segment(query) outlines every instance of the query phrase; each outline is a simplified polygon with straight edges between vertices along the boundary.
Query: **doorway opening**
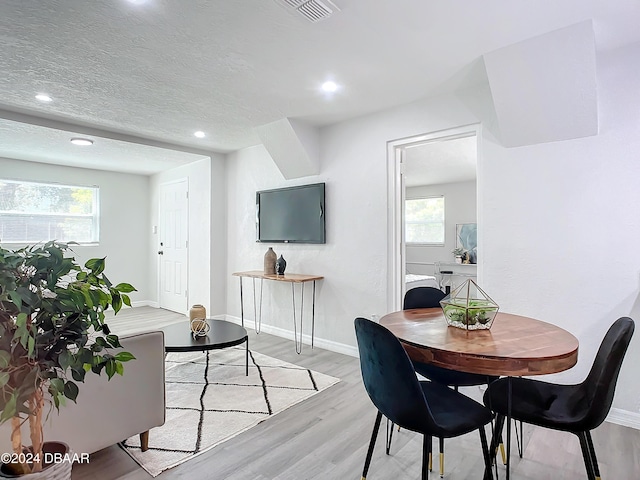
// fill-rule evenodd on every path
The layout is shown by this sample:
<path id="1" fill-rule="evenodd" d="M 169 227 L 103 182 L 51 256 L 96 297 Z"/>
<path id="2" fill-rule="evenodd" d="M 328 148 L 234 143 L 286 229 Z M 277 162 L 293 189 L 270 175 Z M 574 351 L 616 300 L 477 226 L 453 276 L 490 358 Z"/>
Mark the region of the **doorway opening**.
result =
<path id="1" fill-rule="evenodd" d="M 388 196 L 389 200 L 388 225 L 388 307 L 390 311 L 401 310 L 403 297 L 407 288 L 424 285 L 445 289 L 463 281 L 468 277 L 479 277 L 481 273 L 482 232 L 479 206 L 480 178 L 478 178 L 480 125 L 470 125 L 388 142 Z M 473 246 L 464 245 L 470 249 L 466 263 L 457 264 L 453 250 L 460 246 L 460 230 L 465 231 L 472 228 L 477 235 Z"/>

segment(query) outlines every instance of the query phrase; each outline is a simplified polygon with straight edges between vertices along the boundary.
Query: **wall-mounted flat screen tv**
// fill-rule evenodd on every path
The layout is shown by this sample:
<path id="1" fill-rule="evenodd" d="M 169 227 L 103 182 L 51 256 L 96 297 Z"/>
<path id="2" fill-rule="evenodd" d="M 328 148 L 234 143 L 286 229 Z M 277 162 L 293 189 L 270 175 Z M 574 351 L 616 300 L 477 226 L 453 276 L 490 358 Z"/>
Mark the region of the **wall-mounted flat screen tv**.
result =
<path id="1" fill-rule="evenodd" d="M 322 244 L 326 243 L 325 234 L 325 183 L 314 184 L 277 189 L 260 191 L 256 192 L 256 208 L 257 242 L 299 243 Z"/>

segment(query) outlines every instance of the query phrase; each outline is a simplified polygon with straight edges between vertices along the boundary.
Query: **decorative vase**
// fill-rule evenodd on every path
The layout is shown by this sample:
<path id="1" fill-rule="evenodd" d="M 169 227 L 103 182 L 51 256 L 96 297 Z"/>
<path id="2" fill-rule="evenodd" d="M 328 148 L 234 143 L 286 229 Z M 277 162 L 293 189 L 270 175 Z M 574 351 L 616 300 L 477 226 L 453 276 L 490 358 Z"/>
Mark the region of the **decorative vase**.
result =
<path id="1" fill-rule="evenodd" d="M 449 326 L 469 330 L 490 329 L 497 313 L 498 313 L 499 307 L 473 280 L 469 279 L 457 287 L 448 295 L 440 301 L 444 316 Z"/>
<path id="2" fill-rule="evenodd" d="M 284 275 L 284 274 L 286 267 L 286 262 L 282 255 L 280 255 L 280 256 L 276 262 L 275 267 L 277 276 L 278 275 Z"/>
<path id="3" fill-rule="evenodd" d="M 0 470 L 0 478 L 16 478 L 22 480 L 70 480 L 74 455 L 65 442 L 43 442 L 43 456 L 45 461 L 50 461 L 47 463 L 43 464 L 43 469 L 39 472 L 20 475 L 14 474 L 11 468 L 11 464 L 2 463 Z M 58 460 L 51 462 L 52 459 Z"/>
<path id="4" fill-rule="evenodd" d="M 272 275 L 276 273 L 276 263 L 277 255 L 270 246 L 264 256 L 264 274 L 268 275 L 270 274 Z"/>
<path id="5" fill-rule="evenodd" d="M 189 312 L 189 316 L 190 320 L 191 321 L 195 319 L 202 319 L 202 320 L 206 319 L 206 310 L 204 306 L 200 304 L 196 304 L 191 307 L 191 308 Z"/>

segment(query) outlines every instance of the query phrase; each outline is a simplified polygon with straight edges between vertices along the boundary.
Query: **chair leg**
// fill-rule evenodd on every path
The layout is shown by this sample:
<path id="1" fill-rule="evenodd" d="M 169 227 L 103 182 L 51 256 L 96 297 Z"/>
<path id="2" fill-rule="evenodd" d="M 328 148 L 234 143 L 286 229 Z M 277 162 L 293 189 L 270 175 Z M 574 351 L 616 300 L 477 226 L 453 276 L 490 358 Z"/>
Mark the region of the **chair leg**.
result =
<path id="1" fill-rule="evenodd" d="M 497 455 L 498 446 L 499 446 L 502 458 L 503 464 L 506 465 L 507 463 L 506 454 L 503 441 L 502 440 L 502 433 L 503 425 L 505 417 L 498 414 L 496 416 L 496 427 L 492 434 L 490 450 L 491 457 L 493 462 Z M 489 397 L 489 404 L 488 406 L 490 410 L 493 410 L 491 406 L 491 397 Z M 490 386 L 491 388 L 491 383 L 487 377 L 487 385 L 490 390 Z M 496 469 L 496 477 L 497 475 L 497 467 Z M 492 424 L 493 427 L 493 421 Z"/>
<path id="2" fill-rule="evenodd" d="M 506 465 L 507 464 L 506 453 L 503 441 L 500 438 L 500 442 L 499 446 L 502 459 L 503 465 Z"/>
<path id="3" fill-rule="evenodd" d="M 428 435 L 428 469 L 430 473 L 432 471 L 433 461 L 432 463 L 433 458 L 432 453 L 432 437 Z"/>
<path id="4" fill-rule="evenodd" d="M 581 432 L 577 434 L 579 439 L 582 452 L 587 473 L 587 478 L 590 480 L 595 480 L 596 476 L 594 466 L 592 462 L 592 458 L 591 453 L 586 435 L 586 432 Z"/>
<path id="5" fill-rule="evenodd" d="M 368 449 L 364 467 L 362 475 L 362 480 L 366 480 L 366 476 L 368 472 L 374 448 L 382 417 L 382 413 L 378 411 L 375 422 L 371 438 Z"/>
<path id="6" fill-rule="evenodd" d="M 422 465 L 422 469 L 421 476 L 422 480 L 427 480 L 428 476 L 428 462 L 430 462 L 431 454 L 431 436 L 424 433 L 423 438 L 423 446 Z"/>
<path id="7" fill-rule="evenodd" d="M 589 449 L 591 455 L 592 465 L 594 470 L 595 478 L 596 480 L 600 480 L 600 474 L 597 460 L 595 450 L 590 432 L 586 431 L 584 433 L 586 437 Z"/>
<path id="8" fill-rule="evenodd" d="M 523 421 L 516 421 L 514 422 L 516 433 L 516 438 L 519 457 L 523 458 Z M 502 435 L 500 435 L 499 442 L 499 447 L 503 463 L 505 466 L 507 463 L 505 448 L 503 440 Z M 518 430 L 518 423 L 521 426 Z"/>
<path id="9" fill-rule="evenodd" d="M 493 473 L 491 468 L 495 463 L 499 445 L 504 449 L 501 438 L 502 438 L 502 430 L 504 426 L 505 419 L 504 415 L 496 414 L 495 426 L 493 426 L 492 435 L 489 451 L 490 468 L 486 468 L 485 471 L 484 480 L 488 480 L 493 478 Z M 497 465 L 495 465 L 496 479 L 498 476 Z M 503 455 L 503 461 L 507 459 Z"/>
<path id="10" fill-rule="evenodd" d="M 439 454 L 440 474 L 440 478 L 444 478 L 444 438 L 440 437 L 439 440 L 439 448 L 440 456 Z"/>
<path id="11" fill-rule="evenodd" d="M 483 455 L 483 457 L 485 464 L 485 475 L 484 480 L 493 480 L 492 465 L 492 461 L 489 449 L 487 443 L 486 433 L 483 426 L 479 430 Z"/>
<path id="12" fill-rule="evenodd" d="M 502 441 L 502 431 L 504 426 L 505 418 L 503 415 L 496 415 L 495 429 L 492 437 L 490 447 L 490 452 L 492 460 L 496 458 L 498 451 L 498 447 L 502 451 L 503 463 L 507 464 L 506 463 L 506 459 L 504 451 L 504 445 Z"/>
<path id="13" fill-rule="evenodd" d="M 393 422 L 389 422 L 389 420 L 387 417 L 386 430 L 386 454 L 389 455 L 390 451 L 390 447 L 391 445 L 394 426 Z"/>
<path id="14" fill-rule="evenodd" d="M 518 453 L 520 458 L 523 458 L 523 422 L 521 421 L 516 421 L 515 423 L 514 421 L 516 433 L 516 437 Z M 503 452 L 503 462 L 505 461 L 504 454 Z M 519 430 L 518 428 L 518 423 L 520 426 Z"/>

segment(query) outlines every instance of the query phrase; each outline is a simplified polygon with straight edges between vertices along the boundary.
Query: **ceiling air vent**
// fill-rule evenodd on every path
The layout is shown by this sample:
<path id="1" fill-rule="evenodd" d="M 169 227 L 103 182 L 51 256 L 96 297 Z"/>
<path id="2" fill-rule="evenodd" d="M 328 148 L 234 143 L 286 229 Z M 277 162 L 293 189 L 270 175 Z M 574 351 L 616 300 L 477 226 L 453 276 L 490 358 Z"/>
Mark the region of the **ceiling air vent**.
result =
<path id="1" fill-rule="evenodd" d="M 339 8 L 329 0 L 275 0 L 289 9 L 294 9 L 309 21 L 314 23 L 329 17 L 335 12 L 340 10 Z"/>

